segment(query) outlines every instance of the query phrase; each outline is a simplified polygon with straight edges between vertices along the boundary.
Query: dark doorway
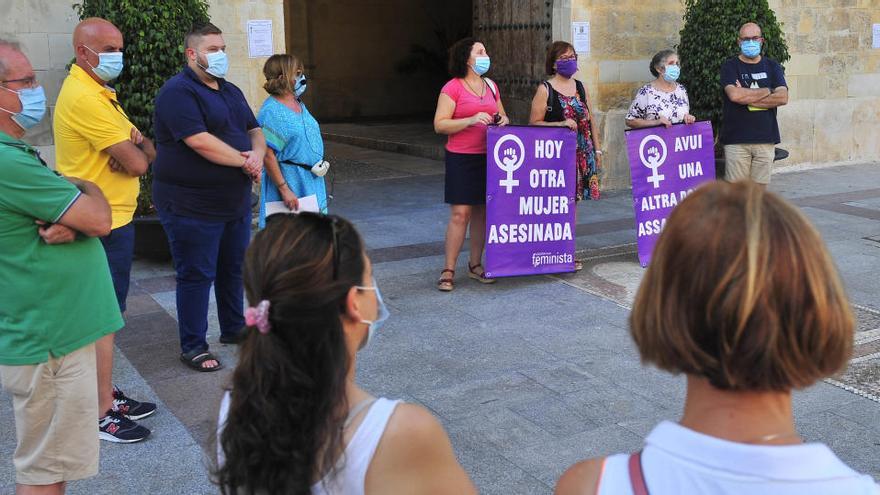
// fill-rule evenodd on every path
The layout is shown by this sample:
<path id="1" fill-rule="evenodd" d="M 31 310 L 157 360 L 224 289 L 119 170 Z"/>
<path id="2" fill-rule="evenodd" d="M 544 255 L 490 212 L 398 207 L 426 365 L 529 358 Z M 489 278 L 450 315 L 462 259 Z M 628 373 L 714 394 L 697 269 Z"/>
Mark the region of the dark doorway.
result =
<path id="1" fill-rule="evenodd" d="M 467 0 L 286 0 L 285 10 L 288 52 L 300 57 L 304 62 L 309 79 L 309 90 L 303 98 L 322 122 L 388 119 L 422 118 L 432 115 L 440 88 L 448 78 L 446 67 L 446 48 L 456 40 L 473 32 L 473 2 Z"/>

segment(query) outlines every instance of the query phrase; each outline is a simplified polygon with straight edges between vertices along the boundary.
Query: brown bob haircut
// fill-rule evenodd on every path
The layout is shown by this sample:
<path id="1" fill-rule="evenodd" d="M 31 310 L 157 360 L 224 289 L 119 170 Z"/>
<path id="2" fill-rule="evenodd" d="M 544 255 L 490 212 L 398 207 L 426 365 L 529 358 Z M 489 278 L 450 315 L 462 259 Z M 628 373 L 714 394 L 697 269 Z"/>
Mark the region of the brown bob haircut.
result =
<path id="1" fill-rule="evenodd" d="M 547 52 L 545 63 L 545 71 L 547 75 L 552 75 L 556 74 L 556 70 L 555 63 L 558 58 L 569 50 L 576 54 L 573 44 L 563 41 L 554 41 L 551 45 Z"/>
<path id="2" fill-rule="evenodd" d="M 750 182 L 730 183 L 719 181 L 703 186 L 686 198 L 672 213 L 655 248 L 653 258 L 640 287 L 630 317 L 631 332 L 644 363 L 652 363 L 663 370 L 706 378 L 717 389 L 737 391 L 786 391 L 807 386 L 844 368 L 851 353 L 854 321 L 841 281 L 819 234 L 799 211 L 780 197 Z"/>
<path id="3" fill-rule="evenodd" d="M 275 54 L 268 58 L 263 67 L 263 73 L 266 79 L 263 88 L 270 94 L 274 96 L 281 96 L 294 91 L 292 82 L 297 76 L 297 72 L 303 69 L 303 65 L 296 56 L 288 54 Z"/>

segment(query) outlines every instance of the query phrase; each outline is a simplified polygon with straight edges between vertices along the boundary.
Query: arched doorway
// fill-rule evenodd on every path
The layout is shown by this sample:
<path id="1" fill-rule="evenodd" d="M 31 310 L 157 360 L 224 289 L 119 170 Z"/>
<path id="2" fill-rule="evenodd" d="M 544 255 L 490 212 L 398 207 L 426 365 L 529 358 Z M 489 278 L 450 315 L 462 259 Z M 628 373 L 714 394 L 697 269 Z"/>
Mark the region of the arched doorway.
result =
<path id="1" fill-rule="evenodd" d="M 389 118 L 424 117 L 432 114 L 440 88 L 446 79 L 446 50 L 453 41 L 472 33 L 473 0 L 287 0 L 285 6 L 287 51 L 303 59 L 310 82 L 305 101 L 323 122 Z"/>

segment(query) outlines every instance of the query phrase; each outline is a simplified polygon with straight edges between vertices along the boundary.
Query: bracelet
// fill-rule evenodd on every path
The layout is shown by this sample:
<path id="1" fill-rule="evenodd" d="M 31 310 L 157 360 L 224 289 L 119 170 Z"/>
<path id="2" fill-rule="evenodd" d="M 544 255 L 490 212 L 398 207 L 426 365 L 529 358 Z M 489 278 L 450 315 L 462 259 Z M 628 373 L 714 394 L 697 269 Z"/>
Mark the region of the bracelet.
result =
<path id="1" fill-rule="evenodd" d="M 595 152 L 597 155 L 602 156 L 604 153 L 604 151 L 602 150 L 595 150 Z"/>
<path id="2" fill-rule="evenodd" d="M 282 183 L 277 186 L 277 187 L 279 190 L 283 187 L 287 186 L 287 184 L 286 182 L 282 182 Z"/>

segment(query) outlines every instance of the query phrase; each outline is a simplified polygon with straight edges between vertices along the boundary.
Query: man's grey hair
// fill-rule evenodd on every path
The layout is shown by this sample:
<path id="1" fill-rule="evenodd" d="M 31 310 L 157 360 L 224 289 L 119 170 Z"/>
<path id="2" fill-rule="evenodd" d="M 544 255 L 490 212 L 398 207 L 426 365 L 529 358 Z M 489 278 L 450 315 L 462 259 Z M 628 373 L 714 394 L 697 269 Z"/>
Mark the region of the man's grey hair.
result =
<path id="1" fill-rule="evenodd" d="M 0 50 L 7 48 L 21 53 L 21 49 L 19 43 L 1 38 L 0 39 Z M 3 57 L 0 57 L 0 79 L 6 77 L 7 72 L 8 68 Z"/>

